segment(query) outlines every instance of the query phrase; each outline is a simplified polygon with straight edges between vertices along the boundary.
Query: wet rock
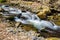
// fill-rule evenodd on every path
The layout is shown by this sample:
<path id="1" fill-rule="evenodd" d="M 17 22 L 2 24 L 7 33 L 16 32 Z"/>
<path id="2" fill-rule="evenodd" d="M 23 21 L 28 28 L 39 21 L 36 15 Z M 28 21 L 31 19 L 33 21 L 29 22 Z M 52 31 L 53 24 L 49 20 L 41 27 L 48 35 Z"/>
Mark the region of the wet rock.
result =
<path id="1" fill-rule="evenodd" d="M 0 11 L 2 11 L 2 8 L 0 8 Z"/>

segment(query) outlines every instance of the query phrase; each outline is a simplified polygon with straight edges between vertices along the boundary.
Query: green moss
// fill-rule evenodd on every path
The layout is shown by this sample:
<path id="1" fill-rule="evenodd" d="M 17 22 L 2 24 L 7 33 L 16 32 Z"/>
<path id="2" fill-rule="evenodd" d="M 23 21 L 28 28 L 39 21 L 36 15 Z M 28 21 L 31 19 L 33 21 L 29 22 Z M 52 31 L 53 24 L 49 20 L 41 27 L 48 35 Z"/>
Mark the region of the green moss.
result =
<path id="1" fill-rule="evenodd" d="M 2 3 L 6 2 L 6 0 L 0 0 L 0 3 Z"/>
<path id="2" fill-rule="evenodd" d="M 57 21 L 54 23 L 60 26 L 60 21 Z"/>
<path id="3" fill-rule="evenodd" d="M 23 27 L 22 28 L 26 30 L 27 31 L 28 31 L 32 30 L 36 32 L 38 30 L 31 25 L 26 25 L 22 24 Z"/>

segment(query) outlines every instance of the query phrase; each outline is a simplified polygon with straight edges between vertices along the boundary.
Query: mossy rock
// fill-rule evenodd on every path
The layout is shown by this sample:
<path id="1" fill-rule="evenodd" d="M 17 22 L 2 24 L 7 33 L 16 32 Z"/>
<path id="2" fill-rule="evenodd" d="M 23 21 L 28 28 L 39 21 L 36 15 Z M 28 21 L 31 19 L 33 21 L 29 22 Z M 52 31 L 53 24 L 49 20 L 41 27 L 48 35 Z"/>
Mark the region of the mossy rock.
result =
<path id="1" fill-rule="evenodd" d="M 52 37 L 48 38 L 45 40 L 60 40 L 60 38 Z"/>
<path id="2" fill-rule="evenodd" d="M 55 25 L 56 24 L 60 26 L 60 21 L 55 21 Z"/>
<path id="3" fill-rule="evenodd" d="M 36 31 L 38 30 L 31 25 L 26 25 L 22 24 L 22 28 L 26 30 L 27 31 L 34 30 L 32 31 Z"/>

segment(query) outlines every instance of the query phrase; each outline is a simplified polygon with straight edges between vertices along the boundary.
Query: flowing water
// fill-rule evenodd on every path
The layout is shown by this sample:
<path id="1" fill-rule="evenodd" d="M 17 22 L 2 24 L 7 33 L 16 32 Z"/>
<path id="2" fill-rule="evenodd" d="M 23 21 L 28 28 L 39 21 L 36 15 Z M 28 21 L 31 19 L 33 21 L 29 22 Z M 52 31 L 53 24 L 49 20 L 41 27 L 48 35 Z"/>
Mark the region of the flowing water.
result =
<path id="1" fill-rule="evenodd" d="M 25 12 L 23 12 L 20 18 L 16 17 L 15 16 L 15 21 L 18 22 L 20 22 L 24 24 L 28 24 L 26 25 L 31 24 L 32 25 L 39 30 L 46 29 L 44 28 L 49 28 L 53 30 L 57 30 L 60 31 L 60 27 L 58 26 L 54 23 L 49 21 L 42 20 L 35 14 L 31 14 L 33 13 L 26 11 L 28 12 L 23 13 Z"/>
<path id="2" fill-rule="evenodd" d="M 36 28 L 40 30 L 45 29 L 46 27 L 52 29 L 52 30 L 59 30 L 60 31 L 60 27 L 55 24 L 56 24 L 49 21 L 42 20 L 36 14 L 33 14 L 33 13 L 29 12 L 30 11 L 22 12 L 20 9 L 21 13 L 19 11 L 17 11 L 17 9 L 12 9 L 16 11 L 12 11 L 13 14 L 12 15 L 16 13 L 20 13 L 21 15 L 17 14 L 18 16 L 16 16 L 14 17 L 15 19 L 14 19 L 16 22 L 21 22 L 22 24 L 27 24 L 27 25 L 30 24 L 30 25 L 33 25 Z M 5 12 L 4 15 L 8 15 Z M 10 11 L 9 12 L 10 12 Z M 17 12 L 16 12 L 17 11 Z M 10 14 L 11 14 L 11 13 Z"/>

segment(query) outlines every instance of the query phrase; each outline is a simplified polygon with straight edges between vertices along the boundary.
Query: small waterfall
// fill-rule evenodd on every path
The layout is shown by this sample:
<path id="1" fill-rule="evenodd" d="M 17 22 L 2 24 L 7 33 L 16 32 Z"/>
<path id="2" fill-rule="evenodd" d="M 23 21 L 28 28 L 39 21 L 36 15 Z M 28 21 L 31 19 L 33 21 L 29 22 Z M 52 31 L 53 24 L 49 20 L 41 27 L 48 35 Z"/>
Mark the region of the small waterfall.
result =
<path id="1" fill-rule="evenodd" d="M 18 17 L 15 17 L 15 21 L 18 22 L 20 22 L 24 24 L 30 24 L 26 21 L 28 20 L 19 19 Z"/>
<path id="2" fill-rule="evenodd" d="M 57 31 L 60 31 L 60 26 L 56 26 L 58 25 L 52 23 L 48 21 L 43 20 L 39 21 L 40 20 L 29 20 L 27 21 L 31 23 L 31 25 L 32 25 L 36 28 L 40 30 L 47 28 Z"/>
<path id="3" fill-rule="evenodd" d="M 28 19 L 32 19 L 31 14 L 29 13 L 22 13 L 22 17 L 24 17 Z"/>
<path id="4" fill-rule="evenodd" d="M 41 30 L 47 27 L 48 28 L 52 29 L 53 30 L 58 30 L 59 28 L 56 24 L 48 21 L 42 20 L 35 14 L 33 14 L 27 11 L 28 12 L 23 12 L 20 18 L 16 17 L 15 16 L 15 20 L 16 22 L 20 22 L 24 24 L 30 24 L 37 28 L 37 29 Z"/>
<path id="5" fill-rule="evenodd" d="M 40 22 L 40 18 L 35 14 L 32 15 L 32 20 L 39 20 Z"/>
<path id="6" fill-rule="evenodd" d="M 17 15 L 21 17 L 15 17 L 15 21 L 18 22 L 22 22 L 24 24 L 31 24 L 26 20 L 40 20 L 40 19 L 37 15 L 32 13 L 28 11 L 24 12 L 23 11 L 21 15 Z"/>
<path id="7" fill-rule="evenodd" d="M 53 30 L 55 30 L 60 31 L 60 27 L 58 26 L 54 23 L 48 21 L 42 20 L 35 14 L 32 13 L 28 11 L 24 12 L 23 12 L 20 10 L 15 8 L 7 7 L 6 8 L 2 7 L 5 11 L 8 11 L 3 13 L 2 15 L 5 16 L 7 16 L 15 14 L 19 16 L 14 16 L 14 20 L 17 22 L 20 22 L 24 24 L 30 24 L 37 28 L 37 29 L 41 30 L 47 27 Z M 10 13 L 8 15 L 8 12 Z M 11 10 L 9 11 L 7 10 Z M 15 11 L 14 12 L 14 10 L 15 10 Z M 22 15 L 19 15 L 20 14 Z"/>

